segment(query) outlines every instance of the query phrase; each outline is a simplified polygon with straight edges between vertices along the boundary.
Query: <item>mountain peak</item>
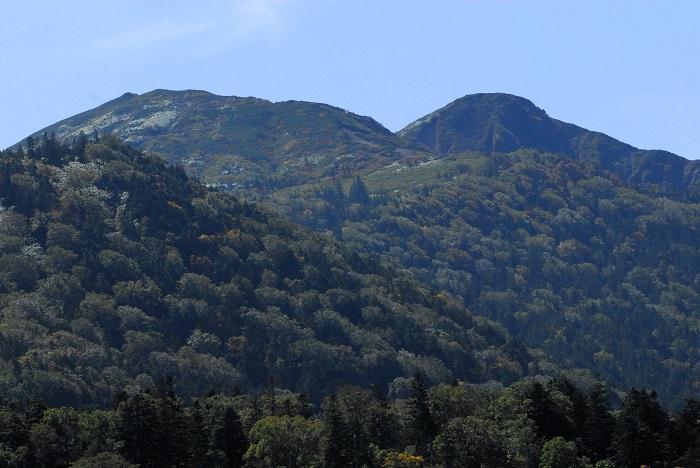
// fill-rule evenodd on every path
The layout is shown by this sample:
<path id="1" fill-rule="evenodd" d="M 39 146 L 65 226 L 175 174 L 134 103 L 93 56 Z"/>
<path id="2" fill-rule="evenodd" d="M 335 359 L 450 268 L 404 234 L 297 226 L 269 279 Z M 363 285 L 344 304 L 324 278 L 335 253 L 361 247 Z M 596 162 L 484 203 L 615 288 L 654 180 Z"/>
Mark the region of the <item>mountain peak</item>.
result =
<path id="1" fill-rule="evenodd" d="M 563 123 L 550 118 L 547 113 L 525 98 L 505 93 L 482 93 L 469 95 L 456 100 L 444 107 L 414 122 L 399 132 L 399 135 L 413 143 L 426 146 L 436 153 L 445 154 L 466 151 L 493 152 L 510 152 L 526 146 L 556 152 L 563 152 L 566 148 L 569 135 L 575 126 Z"/>
<path id="2" fill-rule="evenodd" d="M 554 119 L 528 99 L 507 93 L 484 93 L 467 95 L 415 121 L 395 135 L 372 119 L 325 104 L 297 101 L 274 102 L 252 97 L 221 96 L 199 90 L 176 91 L 158 89 L 142 94 L 127 93 L 101 106 L 57 123 L 34 134 L 35 138 L 52 131 L 60 139 L 72 138 L 81 133 L 113 133 L 137 149 L 159 154 L 174 164 L 183 165 L 190 174 L 199 177 L 210 185 L 251 197 L 267 190 L 347 174 L 363 173 L 402 160 L 407 154 L 422 150 L 437 156 L 466 152 L 507 153 L 527 148 L 589 162 L 611 172 L 626 182 L 659 184 L 670 194 L 686 196 L 700 194 L 698 166 L 674 154 L 640 150 L 601 133 L 591 131 Z"/>
<path id="3" fill-rule="evenodd" d="M 371 118 L 357 115 L 342 109 L 325 104 L 300 101 L 273 102 L 254 97 L 221 96 L 199 90 L 177 91 L 158 89 L 142 94 L 127 93 L 96 108 L 59 122 L 34 134 L 34 139 L 45 133 L 54 133 L 58 139 L 69 139 L 81 134 L 112 133 L 136 149 L 161 155 L 171 163 L 184 166 L 189 173 L 206 181 L 209 185 L 252 197 L 272 185 L 278 187 L 295 183 L 314 177 L 331 177 L 339 173 L 364 171 L 372 167 L 382 167 L 403 156 L 397 150 L 402 143 L 393 133 Z"/>
<path id="4" fill-rule="evenodd" d="M 604 134 L 587 130 L 552 118 L 526 98 L 504 93 L 483 93 L 465 96 L 410 124 L 397 134 L 409 145 L 425 146 L 432 152 L 443 155 L 468 151 L 508 153 L 523 148 L 530 148 L 579 160 L 587 161 L 629 182 L 660 185 L 669 194 L 685 196 L 698 196 L 698 165 L 674 154 L 658 151 L 641 150 Z"/>

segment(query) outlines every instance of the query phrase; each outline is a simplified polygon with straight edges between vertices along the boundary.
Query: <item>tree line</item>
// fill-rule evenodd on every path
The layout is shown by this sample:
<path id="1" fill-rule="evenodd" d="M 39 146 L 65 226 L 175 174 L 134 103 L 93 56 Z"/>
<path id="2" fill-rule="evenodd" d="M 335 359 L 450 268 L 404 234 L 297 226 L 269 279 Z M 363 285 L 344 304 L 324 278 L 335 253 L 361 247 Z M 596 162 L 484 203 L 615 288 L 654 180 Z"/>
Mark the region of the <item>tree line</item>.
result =
<path id="1" fill-rule="evenodd" d="M 689 399 L 681 411 L 670 415 L 658 404 L 655 392 L 636 389 L 628 390 L 616 412 L 611 410 L 606 388 L 600 381 L 587 391 L 564 379 L 533 379 L 503 387 L 496 384 L 468 384 L 457 382 L 428 386 L 419 373 L 411 379 L 408 394 L 402 398 L 388 398 L 381 387 L 344 386 L 324 398 L 319 408 L 306 395 L 279 389 L 272 377 L 260 392 L 223 394 L 212 391 L 188 404 L 174 393 L 172 378 L 163 379 L 154 388 L 131 394 L 117 394 L 110 409 L 50 407 L 39 400 L 20 402 L 3 401 L 0 411 L 0 465 L 11 467 L 93 467 L 267 467 L 271 466 L 302 467 L 582 467 L 697 466 L 700 459 L 700 401 Z"/>

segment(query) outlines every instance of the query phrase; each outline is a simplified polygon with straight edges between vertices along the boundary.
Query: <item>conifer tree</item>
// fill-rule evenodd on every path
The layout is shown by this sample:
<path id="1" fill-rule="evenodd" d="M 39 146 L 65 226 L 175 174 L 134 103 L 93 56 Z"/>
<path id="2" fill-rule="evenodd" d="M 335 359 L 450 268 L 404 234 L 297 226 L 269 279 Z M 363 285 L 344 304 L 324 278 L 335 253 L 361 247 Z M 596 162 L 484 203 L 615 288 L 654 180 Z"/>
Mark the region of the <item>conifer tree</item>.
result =
<path id="1" fill-rule="evenodd" d="M 331 468 L 347 466 L 350 461 L 347 456 L 345 444 L 346 435 L 345 430 L 338 406 L 337 396 L 334 393 L 324 400 L 323 409 L 323 414 L 327 437 L 327 443 L 324 455 L 324 466 Z"/>
<path id="2" fill-rule="evenodd" d="M 347 200 L 349 204 L 357 203 L 363 205 L 369 205 L 370 201 L 370 198 L 365 185 L 362 179 L 359 175 L 356 175 L 351 184 L 348 195 Z"/>
<path id="3" fill-rule="evenodd" d="M 531 402 L 531 406 L 528 412 L 528 417 L 536 423 L 538 437 L 545 441 L 554 438 L 558 436 L 569 437 L 572 431 L 571 422 L 564 410 L 554 400 L 550 389 L 536 381 L 532 385 L 527 395 Z"/>
<path id="4" fill-rule="evenodd" d="M 152 396 L 144 393 L 138 393 L 120 404 L 117 412 L 119 420 L 118 431 L 121 442 L 121 451 L 126 459 L 143 467 L 153 467 L 158 466 L 160 427 L 159 413 L 156 401 Z"/>
<path id="5" fill-rule="evenodd" d="M 671 440 L 676 452 L 681 458 L 674 463 L 680 466 L 694 466 L 689 462 L 697 463 L 700 458 L 700 401 L 695 399 L 688 399 L 683 409 L 674 417 L 671 435 Z"/>
<path id="6" fill-rule="evenodd" d="M 427 452 L 433 440 L 437 433 L 437 426 L 431 413 L 428 388 L 420 373 L 416 373 L 411 381 L 409 405 L 412 425 L 413 439 L 418 453 L 422 454 Z"/>
<path id="7" fill-rule="evenodd" d="M 614 436 L 612 444 L 613 460 L 621 466 L 656 466 L 670 460 L 671 452 L 668 438 L 669 422 L 668 415 L 660 406 L 656 400 L 656 392 L 649 392 L 632 388 L 624 398 L 619 412 Z"/>
<path id="8" fill-rule="evenodd" d="M 601 460 L 607 458 L 611 441 L 615 428 L 615 420 L 609 409 L 609 399 L 606 388 L 603 383 L 597 382 L 594 389 L 588 396 L 588 403 L 587 416 L 582 436 L 583 454 L 594 460 Z"/>

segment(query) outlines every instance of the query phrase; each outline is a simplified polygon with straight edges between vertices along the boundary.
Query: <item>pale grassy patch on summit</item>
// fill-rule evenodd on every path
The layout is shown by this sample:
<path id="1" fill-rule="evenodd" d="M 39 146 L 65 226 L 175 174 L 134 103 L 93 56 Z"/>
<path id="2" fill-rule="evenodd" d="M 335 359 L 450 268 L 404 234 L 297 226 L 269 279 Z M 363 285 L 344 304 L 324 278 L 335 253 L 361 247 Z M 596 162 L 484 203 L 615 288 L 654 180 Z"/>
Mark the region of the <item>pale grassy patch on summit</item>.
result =
<path id="1" fill-rule="evenodd" d="M 64 125 L 59 128 L 58 134 L 62 137 L 74 137 L 78 135 L 82 132 L 87 135 L 91 134 L 96 130 L 101 133 L 108 132 L 113 133 L 122 138 L 124 138 L 128 141 L 135 141 L 131 134 L 146 129 L 165 128 L 172 124 L 178 117 L 178 111 L 171 109 L 167 109 L 155 112 L 147 117 L 137 118 L 131 113 L 127 113 L 116 115 L 112 112 L 106 114 L 90 121 L 84 125 L 78 128 L 72 128 L 68 125 Z M 112 127 L 124 123 L 120 128 L 114 128 Z M 136 138 L 138 141 L 144 137 Z"/>
<path id="2" fill-rule="evenodd" d="M 114 115 L 113 112 L 110 112 L 91 121 L 87 124 L 73 131 L 69 136 L 76 136 L 82 132 L 89 136 L 96 129 L 99 131 L 104 129 L 112 125 L 129 119 L 130 115 Z"/>
<path id="3" fill-rule="evenodd" d="M 159 127 L 164 127 L 168 126 L 171 122 L 177 118 L 178 113 L 174 110 L 164 110 L 155 113 L 145 120 L 142 125 L 138 128 Z"/>

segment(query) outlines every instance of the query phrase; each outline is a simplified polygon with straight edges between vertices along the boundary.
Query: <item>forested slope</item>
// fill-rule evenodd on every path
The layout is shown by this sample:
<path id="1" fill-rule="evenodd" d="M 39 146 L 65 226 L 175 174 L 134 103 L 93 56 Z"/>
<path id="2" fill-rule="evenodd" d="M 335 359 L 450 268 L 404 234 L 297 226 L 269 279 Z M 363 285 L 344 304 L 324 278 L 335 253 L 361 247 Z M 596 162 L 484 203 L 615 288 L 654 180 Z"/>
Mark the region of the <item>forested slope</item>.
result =
<path id="1" fill-rule="evenodd" d="M 90 142 L 83 135 L 69 145 L 50 138 L 17 151 L 4 151 L 0 160 L 0 368 L 0 394 L 9 399 L 40 398 L 53 405 L 109 404 L 117 393 L 151 388 L 160 379 L 173 376 L 175 392 L 186 398 L 203 395 L 210 390 L 256 389 L 273 376 L 281 388 L 304 392 L 315 400 L 342 384 L 379 384 L 396 394 L 405 394 L 410 376 L 420 371 L 431 384 L 453 379 L 514 381 L 527 373 L 529 358 L 524 348 L 493 324 L 471 315 L 458 301 L 434 293 L 367 254 L 353 252 L 332 238 L 292 224 L 278 216 L 192 181 L 180 167 L 167 167 L 161 158 L 142 154 L 109 135 Z"/>
<path id="2" fill-rule="evenodd" d="M 700 241 L 698 235 L 700 212 L 697 205 L 662 197 L 660 187 L 625 184 L 616 176 L 590 164 L 532 150 L 503 154 L 460 153 L 414 165 L 395 165 L 350 182 L 343 191 L 330 186 L 282 191 L 272 201 L 293 219 L 308 220 L 310 225 L 331 229 L 355 251 L 377 254 L 381 260 L 411 273 L 412 277 L 462 299 L 473 313 L 498 321 L 528 346 L 541 348 L 566 367 L 590 369 L 625 389 L 634 386 L 656 389 L 669 407 L 682 405 L 684 396 L 697 395 L 700 375 L 697 359 L 700 340 Z"/>
<path id="3" fill-rule="evenodd" d="M 432 153 L 443 155 L 468 151 L 505 153 L 527 148 L 562 155 L 592 164 L 615 175 L 620 179 L 638 184 L 656 184 L 668 195 L 696 200 L 700 197 L 700 164 L 666 151 L 639 149 L 602 133 L 588 130 L 553 118 L 528 100 L 521 97 L 502 93 L 483 93 L 464 96 L 410 124 L 397 133 L 407 145 L 422 145 Z"/>
<path id="4" fill-rule="evenodd" d="M 0 162 L 0 417 L 0 461 L 16 467 L 52 463 L 81 466 L 192 466 L 289 465 L 452 466 L 456 460 L 487 466 L 611 466 L 694 466 L 697 462 L 700 407 L 696 399 L 700 382 L 700 316 L 700 210 L 672 185 L 677 179 L 677 156 L 645 152 L 641 160 L 631 153 L 604 165 L 606 138 L 593 141 L 593 157 L 578 157 L 554 147 L 510 152 L 421 149 L 414 142 L 401 149 L 390 135 L 379 145 L 335 123 L 321 130 L 346 136 L 353 148 L 370 148 L 357 159 L 331 150 L 316 168 L 280 184 L 266 173 L 265 203 L 308 228 L 295 225 L 279 215 L 189 179 L 184 168 L 130 148 L 113 136 L 29 139 L 22 148 L 2 152 Z M 490 128 L 517 138 L 519 127 L 497 112 Z M 305 148 L 330 148 L 331 143 L 308 137 Z M 367 120 L 364 136 L 385 134 Z M 618 413 L 611 413 L 608 395 L 621 402 Z M 254 149 L 262 142 L 253 130 L 247 144 Z M 686 182 L 694 178 L 690 163 L 682 172 Z M 307 104 L 291 103 L 289 110 L 308 111 Z"/>
<path id="5" fill-rule="evenodd" d="M 296 102 L 276 103 L 250 98 L 226 98 L 196 91 L 176 92 L 159 90 L 139 96 L 130 94 L 50 128 L 71 133 L 92 125 L 126 135 L 132 143 L 170 155 L 171 161 L 182 161 L 187 172 L 200 174 L 208 183 L 257 198 L 292 221 L 344 240 L 352 258 L 393 268 L 390 291 L 430 309 L 429 314 L 443 314 L 442 303 L 462 302 L 471 313 L 494 320 L 530 348 L 541 348 L 566 368 L 590 369 L 623 388 L 639 386 L 656 389 L 670 409 L 680 407 L 685 396 L 697 396 L 700 370 L 697 366 L 698 340 L 698 215 L 693 195 L 697 182 L 696 163 L 665 152 L 639 150 L 605 135 L 556 120 L 523 98 L 504 94 L 482 94 L 463 97 L 393 135 L 373 120 L 319 104 Z M 320 290 L 305 277 L 299 278 L 263 265 L 278 276 L 274 287 L 296 296 L 284 279 L 302 279 L 307 289 Z M 542 366 L 520 356 L 514 375 L 543 372 Z M 482 353 L 479 358 L 498 375 L 512 367 L 492 365 L 499 360 Z M 329 307 L 345 316 L 370 311 L 364 302 L 360 308 Z M 371 284 L 354 282 L 339 288 L 352 291 Z M 402 341 L 389 341 L 394 350 L 409 349 Z M 294 259 L 311 259 L 293 246 Z M 273 302 L 287 318 L 292 308 Z M 442 362 L 452 354 L 441 344 Z M 432 291 L 424 294 L 419 284 L 428 284 Z M 405 273 L 417 282 L 408 286 Z M 396 339 L 406 341 L 405 330 Z M 318 269 L 328 279 L 328 269 Z"/>
<path id="6" fill-rule="evenodd" d="M 659 185 L 666 195 L 698 201 L 700 194 L 700 164 L 666 151 L 635 148 L 610 136 L 553 118 L 525 98 L 503 93 L 486 93 L 467 95 L 413 122 L 395 134 L 374 120 L 326 104 L 298 101 L 273 102 L 251 97 L 219 96 L 203 91 L 173 91 L 160 89 L 139 95 L 129 93 L 95 108 L 51 125 L 33 134 L 34 139 L 53 132 L 59 140 L 74 138 L 81 132 L 90 135 L 94 132 L 115 134 L 137 149 L 158 154 L 209 184 L 247 198 L 259 200 L 280 189 L 334 178 L 345 179 L 356 174 L 364 174 L 396 162 L 418 160 L 426 155 L 441 156 L 469 151 L 505 153 L 527 148 L 562 155 L 592 164 L 628 182 Z"/>
<path id="7" fill-rule="evenodd" d="M 88 135 L 109 133 L 117 136 L 136 149 L 160 155 L 172 164 L 182 166 L 190 176 L 198 177 L 204 182 L 248 199 L 259 199 L 280 188 L 381 167 L 403 157 L 410 150 L 402 148 L 403 142 L 394 134 L 369 117 L 360 116 L 326 104 L 297 101 L 272 102 L 252 97 L 219 96 L 203 91 L 181 91 L 156 90 L 140 95 L 129 93 L 96 108 L 63 120 L 34 134 L 33 138 L 39 140 L 44 133 L 55 134 L 59 140 L 74 139 L 82 132 Z"/>

